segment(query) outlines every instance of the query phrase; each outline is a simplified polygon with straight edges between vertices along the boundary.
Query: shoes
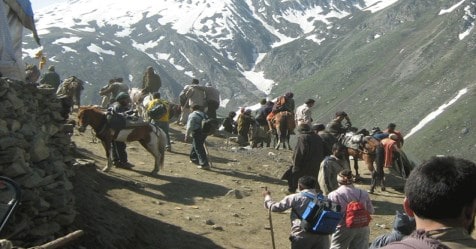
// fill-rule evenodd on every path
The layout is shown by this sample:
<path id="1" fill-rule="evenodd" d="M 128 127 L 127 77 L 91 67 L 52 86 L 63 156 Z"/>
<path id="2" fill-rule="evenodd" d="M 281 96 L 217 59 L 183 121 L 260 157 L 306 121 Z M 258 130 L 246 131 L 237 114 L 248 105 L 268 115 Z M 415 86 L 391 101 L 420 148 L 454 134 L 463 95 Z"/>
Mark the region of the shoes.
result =
<path id="1" fill-rule="evenodd" d="M 206 165 L 198 165 L 197 168 L 199 169 L 210 170 L 211 168 L 208 164 Z"/>
<path id="2" fill-rule="evenodd" d="M 130 169 L 134 167 L 134 165 L 133 165 L 128 162 L 116 162 L 115 161 L 114 166 L 118 168 Z"/>

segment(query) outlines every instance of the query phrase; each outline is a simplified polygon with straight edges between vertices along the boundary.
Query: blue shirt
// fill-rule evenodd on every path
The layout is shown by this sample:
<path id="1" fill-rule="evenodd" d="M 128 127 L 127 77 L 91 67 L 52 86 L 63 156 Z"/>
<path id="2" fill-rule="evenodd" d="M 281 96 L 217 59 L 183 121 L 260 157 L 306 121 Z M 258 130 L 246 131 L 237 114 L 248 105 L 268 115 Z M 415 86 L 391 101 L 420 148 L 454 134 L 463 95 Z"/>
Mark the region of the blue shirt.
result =
<path id="1" fill-rule="evenodd" d="M 206 114 L 201 111 L 195 110 L 197 111 L 193 111 L 189 116 L 187 122 L 186 135 L 189 136 L 192 132 L 202 128 L 202 122 L 203 120 L 206 116 Z"/>

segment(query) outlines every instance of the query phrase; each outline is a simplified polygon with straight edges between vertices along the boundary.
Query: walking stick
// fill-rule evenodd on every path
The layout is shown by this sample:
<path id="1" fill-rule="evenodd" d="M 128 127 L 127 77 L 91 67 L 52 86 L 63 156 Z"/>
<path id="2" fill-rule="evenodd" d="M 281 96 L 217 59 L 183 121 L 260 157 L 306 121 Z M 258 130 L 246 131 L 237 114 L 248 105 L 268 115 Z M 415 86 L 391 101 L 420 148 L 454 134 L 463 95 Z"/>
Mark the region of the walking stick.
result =
<path id="1" fill-rule="evenodd" d="M 211 169 L 213 167 L 210 155 L 209 156 L 209 151 L 207 146 L 205 141 L 204 144 L 204 148 L 207 156 L 208 162 L 210 166 Z"/>
<path id="2" fill-rule="evenodd" d="M 271 207 L 269 207 L 268 210 L 268 215 L 270 227 L 271 238 L 272 242 L 272 248 L 275 249 L 276 249 L 275 243 L 274 232 L 272 220 L 272 214 Z M 267 191 L 267 187 L 264 187 L 265 191 Z"/>

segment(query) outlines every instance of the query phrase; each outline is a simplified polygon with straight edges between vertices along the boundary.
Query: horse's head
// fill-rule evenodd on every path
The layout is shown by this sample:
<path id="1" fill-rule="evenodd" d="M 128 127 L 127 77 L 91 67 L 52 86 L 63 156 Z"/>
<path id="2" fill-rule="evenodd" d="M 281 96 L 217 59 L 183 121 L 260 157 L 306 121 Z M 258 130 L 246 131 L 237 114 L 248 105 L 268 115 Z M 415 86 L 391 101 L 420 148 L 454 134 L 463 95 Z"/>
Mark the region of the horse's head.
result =
<path id="1" fill-rule="evenodd" d="M 79 124 L 78 130 L 79 132 L 83 132 L 85 131 L 88 124 L 87 121 L 87 108 L 85 107 L 81 107 L 79 108 L 78 119 L 78 126 Z"/>
<path id="2" fill-rule="evenodd" d="M 83 132 L 84 132 L 86 128 L 89 124 L 92 128 L 96 130 L 101 127 L 102 123 L 103 125 L 105 121 L 105 115 L 98 107 L 94 106 L 84 106 L 79 108 L 78 117 L 78 131 Z"/>

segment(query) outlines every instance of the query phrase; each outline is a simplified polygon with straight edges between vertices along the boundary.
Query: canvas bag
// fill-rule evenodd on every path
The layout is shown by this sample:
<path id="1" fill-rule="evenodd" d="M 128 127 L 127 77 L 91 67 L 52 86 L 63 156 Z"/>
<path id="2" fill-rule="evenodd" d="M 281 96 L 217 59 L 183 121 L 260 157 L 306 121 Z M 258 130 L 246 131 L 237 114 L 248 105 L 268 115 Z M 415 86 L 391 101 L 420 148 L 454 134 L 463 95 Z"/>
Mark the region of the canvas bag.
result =
<path id="1" fill-rule="evenodd" d="M 164 103 L 160 102 L 157 102 L 148 112 L 148 114 L 151 119 L 158 120 L 164 116 L 167 112 L 167 107 Z"/>
<path id="2" fill-rule="evenodd" d="M 218 126 L 218 120 L 216 119 L 207 118 L 209 117 L 205 114 L 206 115 L 200 115 L 202 118 L 202 133 L 206 135 L 210 135 L 214 133 L 216 130 Z"/>
<path id="3" fill-rule="evenodd" d="M 338 224 L 339 224 L 342 218 L 342 213 L 340 212 L 341 206 L 329 200 L 319 193 L 317 196 L 307 192 L 301 192 L 301 194 L 313 200 L 308 203 L 306 208 L 302 215 L 303 216 L 299 216 L 301 220 L 301 227 L 304 231 L 317 234 L 328 235 L 334 233 Z"/>
<path id="4" fill-rule="evenodd" d="M 364 205 L 359 201 L 362 193 L 361 191 L 359 197 L 356 202 L 355 200 L 349 202 L 345 201 L 348 203 L 346 207 L 345 219 L 345 223 L 347 228 L 357 228 L 364 227 L 368 226 L 371 220 L 371 218 L 370 213 L 366 210 Z"/>

